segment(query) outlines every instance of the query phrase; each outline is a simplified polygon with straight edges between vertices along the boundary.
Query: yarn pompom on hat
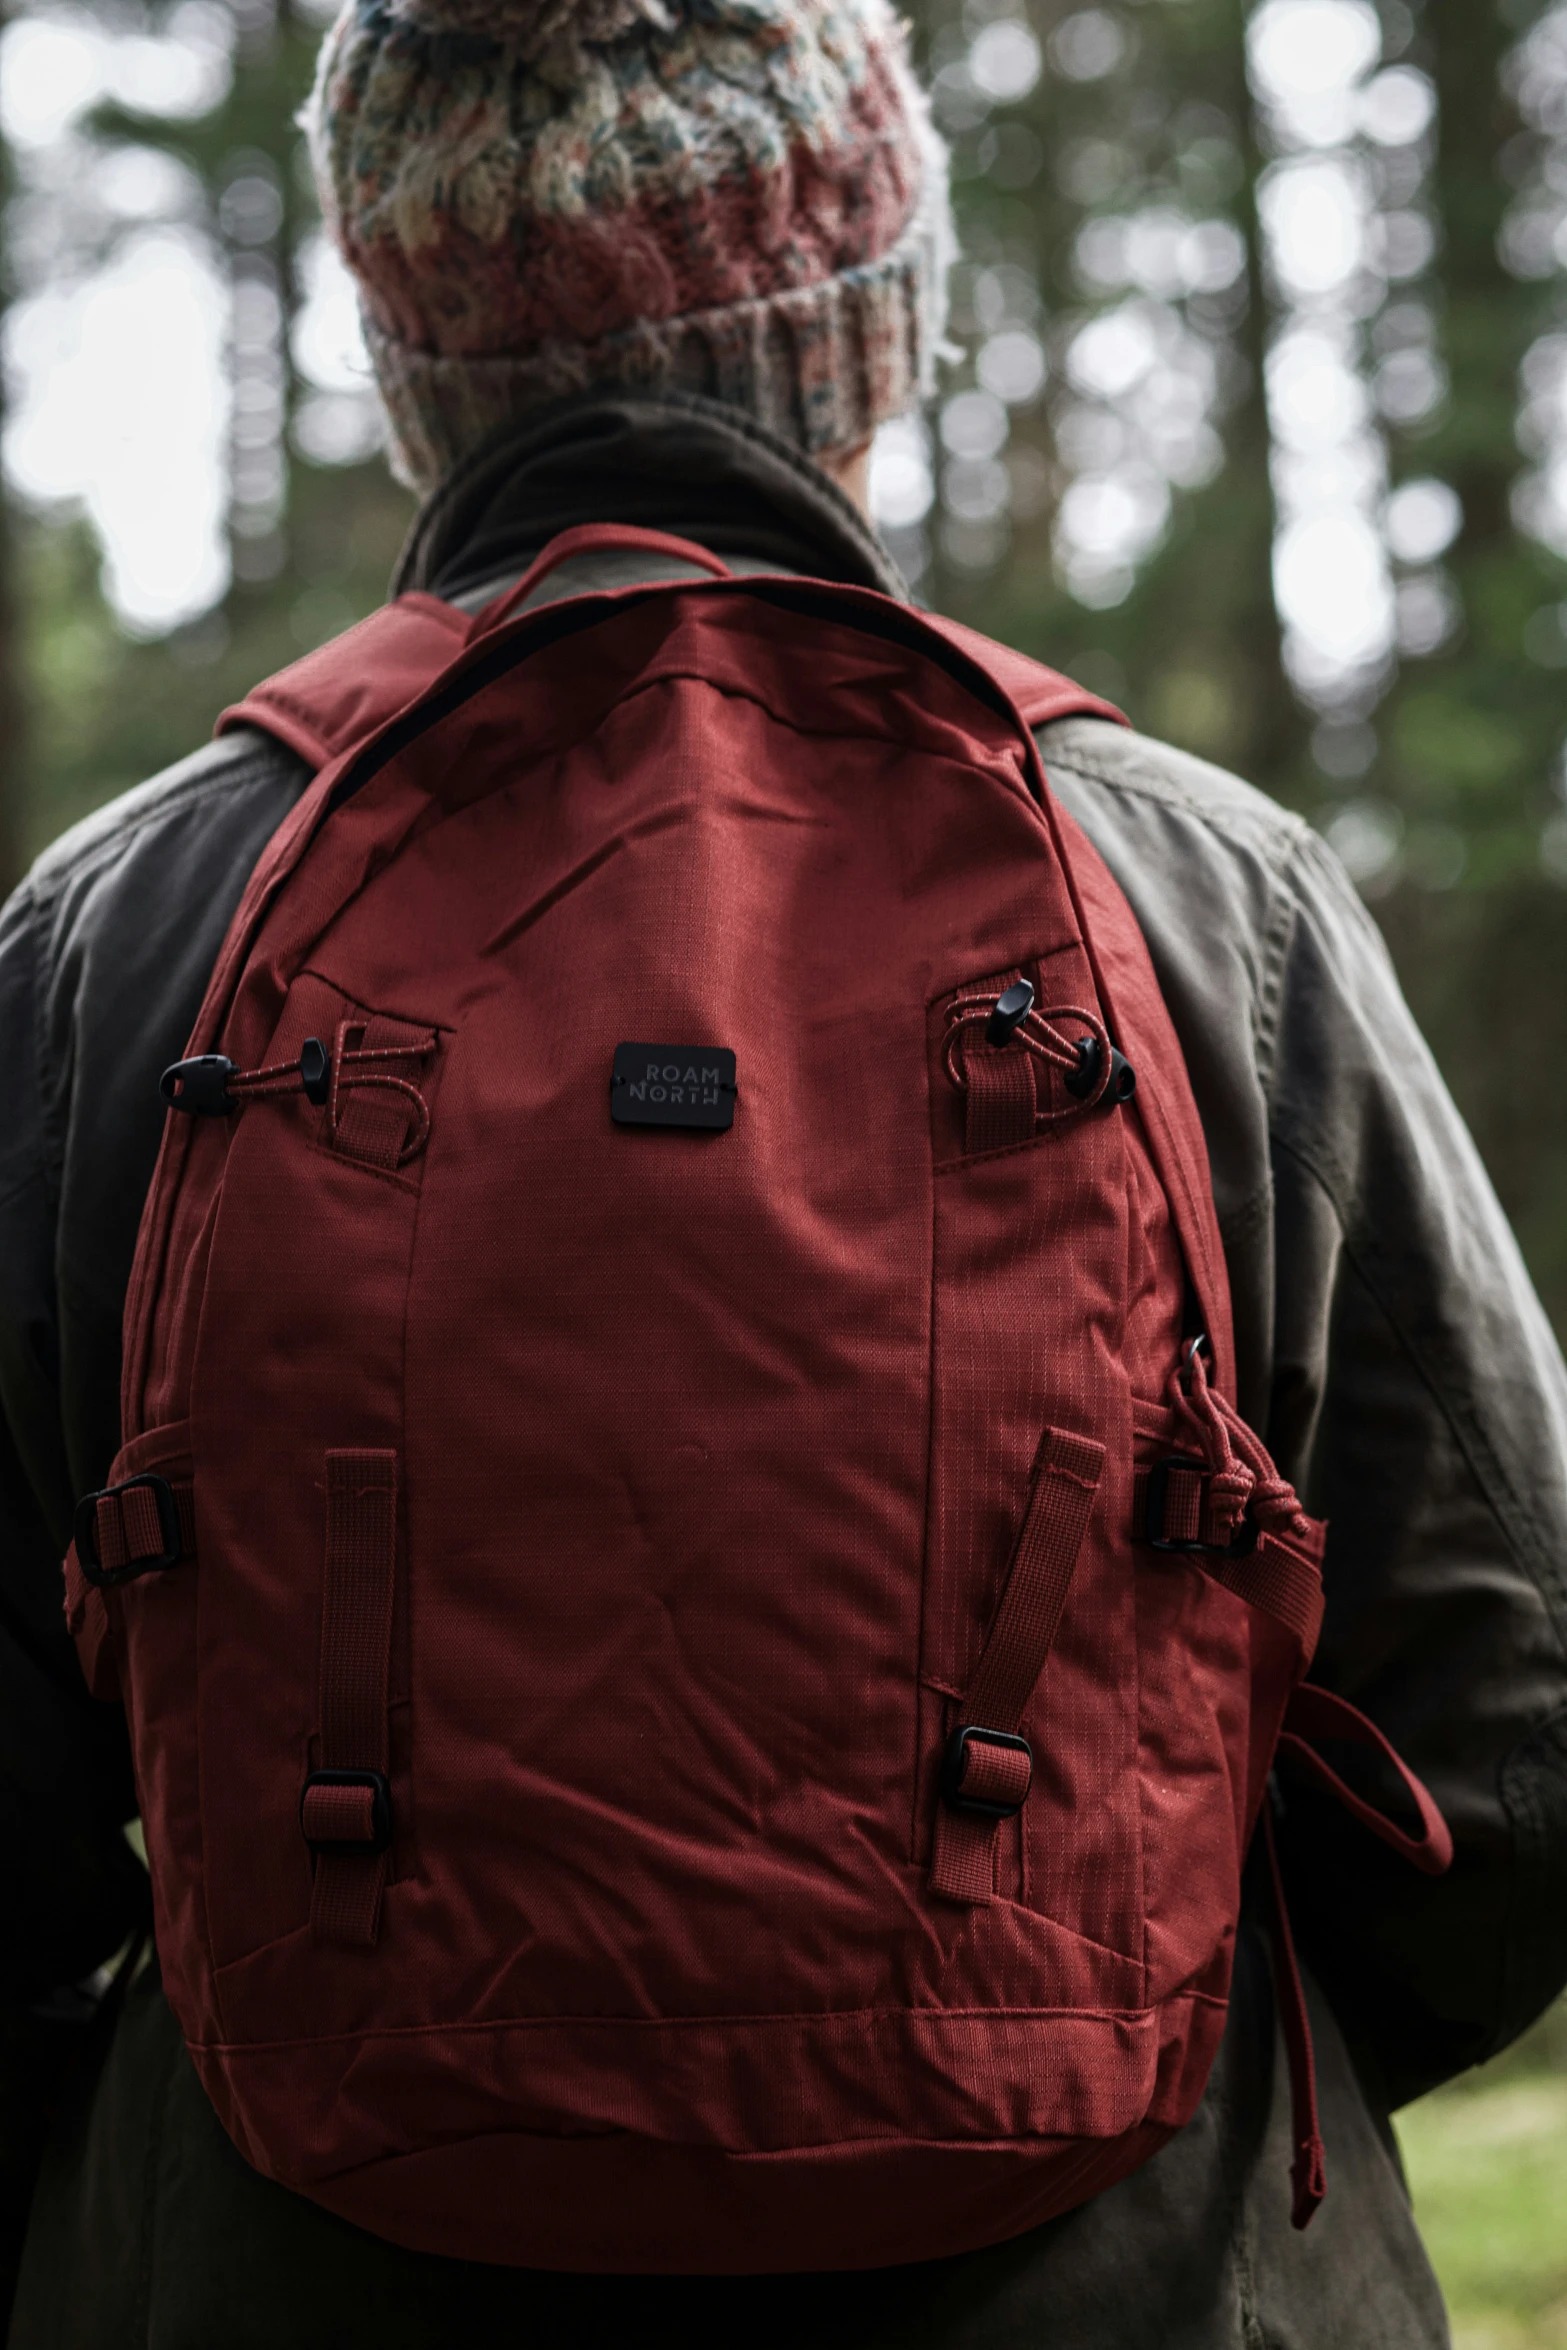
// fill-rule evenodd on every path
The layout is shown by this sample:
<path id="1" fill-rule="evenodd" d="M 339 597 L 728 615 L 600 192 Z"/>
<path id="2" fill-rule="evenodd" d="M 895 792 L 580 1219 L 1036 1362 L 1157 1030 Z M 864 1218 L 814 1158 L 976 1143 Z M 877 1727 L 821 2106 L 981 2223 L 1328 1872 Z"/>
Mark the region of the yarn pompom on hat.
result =
<path id="1" fill-rule="evenodd" d="M 742 409 L 810 454 L 851 449 L 929 390 L 945 324 L 945 278 L 954 253 L 945 152 L 908 62 L 905 33 L 888 0 L 351 0 L 327 36 L 305 122 L 327 223 L 355 278 L 398 474 L 423 492 L 502 422 L 543 402 L 588 389 L 696 392 Z"/>

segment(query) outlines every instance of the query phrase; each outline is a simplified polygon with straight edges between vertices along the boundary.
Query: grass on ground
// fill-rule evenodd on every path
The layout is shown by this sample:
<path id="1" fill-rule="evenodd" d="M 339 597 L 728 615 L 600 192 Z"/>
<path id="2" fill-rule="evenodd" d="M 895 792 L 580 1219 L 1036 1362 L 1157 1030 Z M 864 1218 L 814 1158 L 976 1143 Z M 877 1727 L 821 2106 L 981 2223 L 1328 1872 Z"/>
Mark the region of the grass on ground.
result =
<path id="1" fill-rule="evenodd" d="M 1451 2312 L 1455 2350 L 1567 2350 L 1567 2005 L 1564 2000 L 1505 2056 L 1405 2109 L 1396 2122 L 1418 2219 Z"/>

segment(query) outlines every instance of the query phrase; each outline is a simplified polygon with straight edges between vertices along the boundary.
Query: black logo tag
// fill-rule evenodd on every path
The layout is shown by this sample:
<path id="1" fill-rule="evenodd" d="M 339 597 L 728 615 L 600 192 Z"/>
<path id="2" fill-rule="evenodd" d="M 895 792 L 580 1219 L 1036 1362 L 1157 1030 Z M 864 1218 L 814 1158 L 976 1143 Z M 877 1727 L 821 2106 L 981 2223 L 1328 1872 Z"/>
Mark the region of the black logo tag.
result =
<path id="1" fill-rule="evenodd" d="M 734 1052 L 720 1048 L 623 1043 L 615 1049 L 611 1087 L 611 1113 L 617 1123 L 724 1130 L 732 1126 L 736 1096 L 736 1061 Z"/>

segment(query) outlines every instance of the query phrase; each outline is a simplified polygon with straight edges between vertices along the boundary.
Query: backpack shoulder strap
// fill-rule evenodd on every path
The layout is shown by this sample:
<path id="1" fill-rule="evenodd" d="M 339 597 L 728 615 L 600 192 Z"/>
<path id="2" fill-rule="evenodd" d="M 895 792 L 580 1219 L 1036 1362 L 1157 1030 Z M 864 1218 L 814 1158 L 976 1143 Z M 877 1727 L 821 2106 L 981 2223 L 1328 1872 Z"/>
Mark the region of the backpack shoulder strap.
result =
<path id="1" fill-rule="evenodd" d="M 276 737 L 318 771 L 421 696 L 468 641 L 470 622 L 465 612 L 424 592 L 411 592 L 378 609 L 346 632 L 265 681 L 221 714 L 215 731 L 220 734 L 242 725 L 256 726 Z"/>
<path id="2" fill-rule="evenodd" d="M 1030 730 L 1067 715 L 1098 716 L 1126 725 L 1125 715 L 1111 703 L 1020 652 L 989 639 L 964 624 L 927 611 L 920 616 L 923 622 L 975 661 L 1007 695 Z"/>
<path id="3" fill-rule="evenodd" d="M 1215 1359 L 1216 1378 L 1226 1393 L 1234 1392 L 1235 1373 L 1229 1280 L 1213 1196 L 1207 1147 L 1181 1048 L 1136 916 L 1095 845 L 1048 788 L 1042 801 L 1074 899 L 1102 1002 L 1140 1077 L 1137 1099 L 1144 1133 L 1170 1205 Z M 1089 714 L 1128 724 L 1116 707 L 1034 661 L 955 622 L 927 613 L 925 621 L 977 663 L 1006 694 L 1030 731 L 1060 717 Z"/>
<path id="4" fill-rule="evenodd" d="M 463 610 L 416 590 L 400 597 L 258 686 L 220 715 L 217 733 L 247 724 L 265 730 L 318 770 L 417 700 L 480 630 Z M 1043 665 L 944 616 L 921 612 L 919 622 L 973 660 L 1007 696 L 1029 729 L 1065 715 L 1094 715 L 1126 723 L 1115 706 Z M 546 549 L 502 606 L 508 606 L 559 560 L 581 550 L 585 542 L 648 545 L 713 568 L 707 551 L 660 534 L 597 528 L 564 533 Z M 493 606 L 480 618 L 486 630 L 505 614 Z M 864 600 L 861 590 L 847 601 Z"/>
<path id="5" fill-rule="evenodd" d="M 1214 1349 L 1214 1377 L 1224 1394 L 1234 1395 L 1236 1378 L 1229 1277 L 1213 1194 L 1207 1143 L 1186 1069 L 1185 1057 L 1136 916 L 1100 852 L 1071 814 L 1050 794 L 1048 814 L 1076 902 L 1100 992 L 1114 1030 L 1138 1071 L 1136 1101 L 1143 1131 L 1170 1205 L 1205 1328 Z"/>

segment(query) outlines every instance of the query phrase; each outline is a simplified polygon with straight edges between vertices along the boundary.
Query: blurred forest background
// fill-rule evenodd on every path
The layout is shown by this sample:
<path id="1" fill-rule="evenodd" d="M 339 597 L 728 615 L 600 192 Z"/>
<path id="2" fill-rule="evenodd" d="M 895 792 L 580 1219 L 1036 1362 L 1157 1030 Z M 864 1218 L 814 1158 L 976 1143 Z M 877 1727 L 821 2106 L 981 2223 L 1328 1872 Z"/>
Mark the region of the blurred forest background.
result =
<path id="1" fill-rule="evenodd" d="M 884 432 L 874 468 L 877 508 L 922 595 L 1109 691 L 1141 726 L 1237 769 L 1321 824 L 1378 910 L 1410 994 L 1478 1136 L 1559 1328 L 1567 1328 L 1567 1089 L 1550 1078 L 1567 1059 L 1567 6 L 1524 0 L 924 0 L 918 31 L 955 164 L 963 240 L 948 383 L 934 418 Z M 0 47 L 8 490 L 0 631 L 0 879 L 90 806 L 200 742 L 222 702 L 379 600 L 409 509 L 383 472 L 351 293 L 321 238 L 295 118 L 330 0 L 48 0 L 12 9 Z"/>
<path id="2" fill-rule="evenodd" d="M 1559 1329 L 1567 1326 L 1567 0 L 926 0 L 916 28 L 954 160 L 965 259 L 957 275 L 953 359 L 936 413 L 883 432 L 872 469 L 876 510 L 920 595 L 1107 691 L 1144 728 L 1238 770 L 1321 825 L 1377 911 L 1411 997 L 1482 1147 Z M 294 116 L 307 87 L 326 0 L 67 0 L 11 10 L 0 38 L 6 492 L 0 549 L 0 883 L 73 819 L 199 744 L 224 701 L 379 602 L 411 508 L 386 475 L 351 294 L 321 235 Z M 1567 2060 L 1561 2012 L 1496 2071 L 1419 2107 L 1403 2124 L 1414 2182 L 1468 2350 L 1567 2343 Z"/>

